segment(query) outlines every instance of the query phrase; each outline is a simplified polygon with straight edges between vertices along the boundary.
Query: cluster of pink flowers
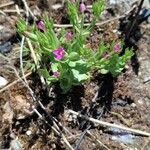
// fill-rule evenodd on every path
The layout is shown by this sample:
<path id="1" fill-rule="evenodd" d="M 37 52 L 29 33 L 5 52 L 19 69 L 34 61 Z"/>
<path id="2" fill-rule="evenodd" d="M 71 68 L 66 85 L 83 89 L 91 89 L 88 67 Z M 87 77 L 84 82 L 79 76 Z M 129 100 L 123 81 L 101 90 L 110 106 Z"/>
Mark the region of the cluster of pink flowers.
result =
<path id="1" fill-rule="evenodd" d="M 65 51 L 63 47 L 59 47 L 58 49 L 53 51 L 53 53 L 55 56 L 57 60 L 61 60 L 64 56 L 65 55 Z"/>

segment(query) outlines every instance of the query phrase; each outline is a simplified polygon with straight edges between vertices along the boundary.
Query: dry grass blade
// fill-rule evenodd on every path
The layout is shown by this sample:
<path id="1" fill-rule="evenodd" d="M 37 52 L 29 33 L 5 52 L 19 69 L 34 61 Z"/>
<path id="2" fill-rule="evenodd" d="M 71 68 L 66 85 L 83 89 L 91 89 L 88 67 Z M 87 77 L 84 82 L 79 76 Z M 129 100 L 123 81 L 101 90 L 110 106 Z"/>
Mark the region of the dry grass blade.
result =
<path id="1" fill-rule="evenodd" d="M 87 131 L 87 133 L 89 136 L 93 138 L 93 140 L 100 144 L 100 146 L 104 146 L 102 147 L 108 150 L 111 150 L 99 140 L 93 135 L 92 135 L 90 131 Z"/>
<path id="2" fill-rule="evenodd" d="M 6 9 L 2 11 L 5 13 L 17 13 L 19 12 L 15 9 Z M 20 12 L 20 13 L 25 12 L 25 11 L 21 9 Z"/>
<path id="3" fill-rule="evenodd" d="M 6 86 L 0 90 L 0 94 L 1 93 L 6 90 L 13 86 L 19 82 L 22 82 L 23 77 L 21 77 L 21 80 L 20 78 L 14 81 Z M 32 74 L 32 72 L 30 72 L 26 74 L 25 74 L 24 78 L 25 76 L 26 78 Z"/>
<path id="4" fill-rule="evenodd" d="M 0 5 L 0 8 L 6 7 L 11 5 L 16 4 L 12 1 L 5 3 Z"/>
<path id="5" fill-rule="evenodd" d="M 110 22 L 118 20 L 125 17 L 127 15 L 135 9 L 135 6 L 133 7 L 123 15 L 112 18 L 108 20 L 97 23 L 96 22 L 96 26 L 101 26 Z M 54 27 L 61 28 L 69 28 L 74 26 L 70 24 L 69 24 L 54 24 Z M 85 23 L 84 26 L 88 26 L 91 24 L 89 23 Z"/>
<path id="6" fill-rule="evenodd" d="M 86 120 L 90 121 L 94 123 L 96 123 L 100 125 L 108 127 L 117 128 L 123 130 L 127 131 L 125 132 L 130 132 L 136 134 L 150 137 L 150 133 L 143 131 L 139 130 L 126 127 L 115 124 L 110 123 L 103 121 L 99 120 L 89 117 L 87 117 L 76 112 L 72 110 L 69 110 L 69 113 L 76 115 L 79 117 L 80 117 Z"/>

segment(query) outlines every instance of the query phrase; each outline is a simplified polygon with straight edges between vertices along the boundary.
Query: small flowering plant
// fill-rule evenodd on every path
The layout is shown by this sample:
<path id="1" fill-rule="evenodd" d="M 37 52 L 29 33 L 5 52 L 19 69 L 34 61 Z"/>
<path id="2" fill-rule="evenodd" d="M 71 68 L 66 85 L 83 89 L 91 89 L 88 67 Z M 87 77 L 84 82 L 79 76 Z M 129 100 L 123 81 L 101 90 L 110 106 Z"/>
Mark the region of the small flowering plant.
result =
<path id="1" fill-rule="evenodd" d="M 87 8 L 83 1 L 68 1 L 67 5 L 68 7 L 68 13 L 70 21 L 73 26 L 72 30 L 62 29 L 60 33 L 55 33 L 53 23 L 47 16 L 45 19 L 41 20 L 37 23 L 35 23 L 32 27 L 28 27 L 25 22 L 22 20 L 18 22 L 18 32 L 28 37 L 32 41 L 38 61 L 37 68 L 48 84 L 51 84 L 55 82 L 59 82 L 63 92 L 67 92 L 74 85 L 82 84 L 85 81 L 91 78 L 91 71 L 96 69 L 103 74 L 110 73 L 114 76 L 117 76 L 124 68 L 127 61 L 132 57 L 133 53 L 131 49 L 126 49 L 124 54 L 121 55 L 122 48 L 123 46 L 122 42 L 113 42 L 110 44 L 101 42 L 96 50 L 91 49 L 88 45 L 87 41 L 87 37 L 89 36 L 93 29 L 97 20 L 104 9 L 104 0 L 98 0 L 92 4 L 93 15 L 93 19 L 88 27 L 84 27 L 84 20 L 85 18 L 84 13 Z"/>

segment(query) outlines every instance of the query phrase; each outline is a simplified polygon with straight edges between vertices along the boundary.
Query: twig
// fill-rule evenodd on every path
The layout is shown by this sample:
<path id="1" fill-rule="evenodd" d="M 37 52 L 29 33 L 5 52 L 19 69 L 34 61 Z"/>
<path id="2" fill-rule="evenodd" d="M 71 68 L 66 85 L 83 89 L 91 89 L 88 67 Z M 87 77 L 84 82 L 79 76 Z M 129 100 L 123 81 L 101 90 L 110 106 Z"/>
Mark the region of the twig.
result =
<path id="1" fill-rule="evenodd" d="M 114 112 L 110 112 L 110 114 L 117 116 L 123 123 L 129 127 L 131 126 L 131 122 L 123 117 L 121 114 Z"/>
<path id="2" fill-rule="evenodd" d="M 99 124 L 103 126 L 111 127 L 116 128 L 127 131 L 128 132 L 132 132 L 132 133 L 141 135 L 150 137 L 150 133 L 143 131 L 139 130 L 126 127 L 121 126 L 116 124 L 109 123 L 104 121 L 99 120 L 89 117 L 87 117 L 76 112 L 72 110 L 69 110 L 70 113 L 73 114 L 77 115 L 79 117 L 92 122 Z"/>
<path id="3" fill-rule="evenodd" d="M 113 21 L 118 20 L 125 17 L 127 15 L 132 11 L 134 11 L 132 10 L 136 7 L 135 6 L 132 8 L 123 15 L 112 18 L 108 20 L 102 22 L 96 23 L 96 26 L 101 26 L 108 23 Z M 54 24 L 54 27 L 61 28 L 69 28 L 74 26 L 70 24 L 69 24 Z M 90 24 L 91 23 L 88 23 L 84 24 L 84 26 L 89 26 Z"/>
<path id="4" fill-rule="evenodd" d="M 143 82 L 144 84 L 150 82 L 150 77 L 149 77 L 145 79 L 144 80 Z"/>
<path id="5" fill-rule="evenodd" d="M 34 20 L 38 20 L 37 19 L 34 14 L 33 14 L 26 1 L 27 0 L 22 0 L 23 3 L 27 12 L 26 14 L 28 19 L 29 15 L 30 14 L 33 18 Z"/>
<path id="6" fill-rule="evenodd" d="M 15 4 L 13 1 L 11 1 L 4 4 L 1 4 L 0 7 L 1 8 L 9 6 Z"/>
<path id="7" fill-rule="evenodd" d="M 110 22 L 113 21 L 123 18 L 125 15 L 123 15 L 121 16 L 115 17 L 111 19 L 98 23 L 96 23 L 96 26 L 101 26 Z M 61 28 L 69 28 L 74 26 L 70 24 L 69 24 L 54 24 L 54 27 Z M 84 26 L 88 26 L 91 24 L 89 23 L 85 23 Z"/>
<path id="8" fill-rule="evenodd" d="M 60 122 L 55 118 L 53 116 L 53 118 L 58 125 L 71 136 L 73 136 L 73 134 L 65 127 L 60 123 L 62 122 Z"/>
<path id="9" fill-rule="evenodd" d="M 20 10 L 18 5 L 16 3 L 15 7 L 18 15 L 21 15 Z"/>
<path id="10" fill-rule="evenodd" d="M 95 141 L 105 148 L 105 149 L 110 150 L 108 147 L 99 140 L 92 134 L 91 133 L 90 131 L 87 131 L 87 134 L 92 137 Z"/>
<path id="11" fill-rule="evenodd" d="M 6 86 L 0 90 L 0 94 L 1 93 L 9 88 L 13 86 L 19 82 L 21 82 L 21 81 L 23 78 L 22 76 L 20 80 L 20 78 L 14 81 Z M 32 74 L 32 72 L 30 72 L 26 74 L 25 74 L 24 78 L 25 76 L 26 78 Z"/>
<path id="12" fill-rule="evenodd" d="M 6 9 L 2 11 L 5 13 L 17 13 L 19 12 L 15 9 Z M 20 12 L 21 13 L 23 13 L 25 11 L 21 9 Z"/>
<path id="13" fill-rule="evenodd" d="M 38 61 L 35 53 L 32 45 L 30 40 L 28 39 L 30 38 L 25 39 L 27 40 L 28 45 L 31 52 L 31 55 L 34 61 L 35 65 L 39 64 L 38 63 Z"/>
<path id="14" fill-rule="evenodd" d="M 70 150 L 74 150 L 70 144 L 67 139 L 58 126 L 54 120 L 53 123 L 55 127 L 60 133 L 61 136 L 63 140 L 66 144 Z"/>

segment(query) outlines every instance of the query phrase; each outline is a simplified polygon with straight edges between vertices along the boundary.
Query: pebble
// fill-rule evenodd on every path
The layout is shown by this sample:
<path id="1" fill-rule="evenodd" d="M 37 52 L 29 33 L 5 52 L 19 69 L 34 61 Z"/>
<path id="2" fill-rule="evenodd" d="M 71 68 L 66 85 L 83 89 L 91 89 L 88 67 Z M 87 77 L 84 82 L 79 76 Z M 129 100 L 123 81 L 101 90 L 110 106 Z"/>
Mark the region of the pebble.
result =
<path id="1" fill-rule="evenodd" d="M 137 106 L 135 105 L 137 104 L 133 103 L 132 102 L 131 107 L 135 108 Z"/>
<path id="2" fill-rule="evenodd" d="M 3 86 L 7 85 L 8 82 L 4 77 L 0 76 L 0 88 L 5 87 Z"/>
<path id="3" fill-rule="evenodd" d="M 12 46 L 10 42 L 7 42 L 3 44 L 0 44 L 0 53 L 4 54 L 10 52 L 12 50 Z"/>
<path id="4" fill-rule="evenodd" d="M 143 105 L 143 101 L 142 100 L 138 100 L 138 103 L 142 105 Z"/>
<path id="5" fill-rule="evenodd" d="M 22 150 L 22 148 L 21 144 L 18 139 L 15 139 L 11 141 L 10 145 L 10 149 L 15 150 Z"/>
<path id="6" fill-rule="evenodd" d="M 33 131 L 29 130 L 25 132 L 27 133 L 26 134 L 29 136 L 33 133 L 31 132 Z"/>
<path id="7" fill-rule="evenodd" d="M 117 4 L 116 0 L 110 0 L 109 3 L 111 5 L 116 5 Z"/>
<path id="8" fill-rule="evenodd" d="M 3 27 L 0 31 L 0 43 L 4 43 L 11 40 L 12 39 L 13 39 L 16 34 L 16 31 L 12 29 L 10 28 L 12 27 L 7 26 L 3 26 Z"/>

